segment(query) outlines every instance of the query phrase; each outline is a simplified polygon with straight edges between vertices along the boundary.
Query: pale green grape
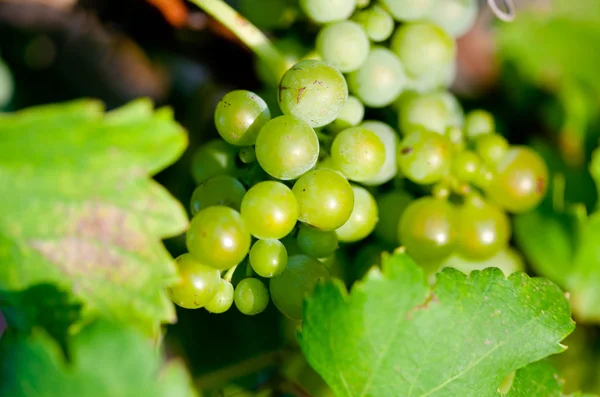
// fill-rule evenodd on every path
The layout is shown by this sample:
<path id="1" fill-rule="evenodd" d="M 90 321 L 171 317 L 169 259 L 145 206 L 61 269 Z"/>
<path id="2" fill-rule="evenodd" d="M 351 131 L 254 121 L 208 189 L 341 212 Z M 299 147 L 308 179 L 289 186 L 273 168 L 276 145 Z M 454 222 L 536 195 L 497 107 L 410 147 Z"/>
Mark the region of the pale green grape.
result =
<path id="1" fill-rule="evenodd" d="M 240 214 L 236 211 L 230 208 L 222 206 L 213 206 L 200 210 L 192 219 L 186 237 L 187 247 L 191 254 L 203 263 L 220 270 L 228 269 L 240 263 L 249 251 L 251 239 L 250 235 Z"/>
<path id="2" fill-rule="evenodd" d="M 315 131 L 305 122 L 293 116 L 285 115 L 270 120 L 261 130 L 257 139 L 255 149 L 257 160 L 263 169 L 270 175 L 278 179 L 287 180 L 295 179 L 314 167 L 318 159 L 319 151 L 319 142 Z"/>
<path id="3" fill-rule="evenodd" d="M 450 256 L 442 263 L 441 268 L 455 268 L 466 274 L 470 274 L 473 270 L 482 270 L 491 267 L 496 267 L 502 270 L 507 277 L 513 273 L 523 271 L 525 270 L 524 260 L 517 251 L 509 247 L 505 247 L 493 256 L 484 260 L 475 260 L 466 258 L 456 253 Z"/>
<path id="4" fill-rule="evenodd" d="M 351 21 L 341 21 L 323 27 L 317 36 L 316 41 L 316 49 L 322 56 L 323 60 L 335 67 L 341 72 L 346 73 L 356 70 L 365 62 L 369 54 L 370 48 L 370 42 L 366 33 L 360 25 Z"/>
<path id="5" fill-rule="evenodd" d="M 204 306 L 211 301 L 218 291 L 220 279 L 220 275 L 219 270 L 205 265 L 189 254 L 183 254 L 175 259 L 180 279 L 178 283 L 168 288 L 168 293 L 172 301 L 181 307 L 189 309 L 196 309 Z"/>
<path id="6" fill-rule="evenodd" d="M 336 230 L 339 241 L 348 243 L 361 240 L 368 236 L 374 229 L 378 221 L 379 214 L 377 204 L 374 198 L 365 188 L 358 186 L 353 186 L 354 198 L 354 204 L 352 213 L 348 221 L 342 226 Z"/>
<path id="7" fill-rule="evenodd" d="M 356 8 L 365 8 L 369 6 L 371 1 L 372 0 L 357 0 Z"/>
<path id="8" fill-rule="evenodd" d="M 270 112 L 264 100 L 254 93 L 246 90 L 237 90 L 227 93 L 219 102 L 215 110 L 214 121 L 218 132 L 223 139 L 230 144 L 238 146 L 246 146 L 253 145 L 260 130 L 271 117 Z"/>
<path id="9" fill-rule="evenodd" d="M 343 75 L 334 67 L 322 61 L 314 60 L 305 60 L 299 62 L 287 71 L 280 82 L 278 96 L 279 105 L 284 114 L 295 116 L 305 121 L 313 128 L 324 126 L 335 120 L 346 101 L 348 96 L 348 88 Z"/>
<path id="10" fill-rule="evenodd" d="M 489 112 L 482 110 L 473 110 L 467 114 L 465 122 L 465 128 L 466 134 L 469 139 L 474 140 L 482 135 L 490 134 L 495 132 L 495 122 L 493 116 Z"/>
<path id="11" fill-rule="evenodd" d="M 394 30 L 394 21 L 390 14 L 383 8 L 375 4 L 374 6 L 362 11 L 356 13 L 352 18 L 354 21 L 361 25 L 370 39 L 374 42 L 380 42 L 388 39 L 392 34 Z"/>
<path id="12" fill-rule="evenodd" d="M 416 128 L 421 128 L 444 135 L 449 127 L 462 127 L 464 120 L 462 109 L 454 96 L 447 92 L 431 92 L 433 93 L 419 94 L 413 93 L 405 95 L 400 99 L 399 106 L 399 122 L 400 130 L 405 134 L 409 133 Z"/>
<path id="13" fill-rule="evenodd" d="M 481 159 L 474 152 L 465 150 L 458 153 L 456 153 L 452 159 L 451 172 L 456 179 L 462 182 L 470 182 L 476 179 L 481 166 Z"/>
<path id="14" fill-rule="evenodd" d="M 264 311 L 269 303 L 269 293 L 264 283 L 260 280 L 256 278 L 245 278 L 239 282 L 235 288 L 234 295 L 234 301 L 236 306 L 240 312 L 246 315 L 255 315 Z"/>
<path id="15" fill-rule="evenodd" d="M 194 154 L 191 164 L 191 173 L 196 183 L 199 184 L 214 176 L 227 174 L 232 175 L 236 173 L 236 149 L 221 139 L 217 140 L 212 140 L 200 146 Z"/>
<path id="16" fill-rule="evenodd" d="M 227 311 L 232 306 L 234 298 L 234 289 L 232 283 L 221 278 L 217 292 L 210 302 L 205 305 L 205 309 L 209 312 L 217 314 L 223 313 Z"/>
<path id="17" fill-rule="evenodd" d="M 361 183 L 368 186 L 374 186 L 383 184 L 391 180 L 396 176 L 398 171 L 397 162 L 397 148 L 399 144 L 399 139 L 397 133 L 388 125 L 379 121 L 372 120 L 361 123 L 360 126 L 374 132 L 382 141 L 385 147 L 385 160 L 381 168 L 377 174 L 371 178 L 361 180 Z"/>
<path id="18" fill-rule="evenodd" d="M 402 64 L 396 55 L 388 49 L 381 47 L 374 47 L 363 65 L 357 70 L 348 75 L 348 84 L 352 93 L 358 97 L 366 106 L 377 108 L 388 106 L 398 97 L 405 87 L 407 81 L 404 68 Z"/>
<path id="19" fill-rule="evenodd" d="M 402 22 L 405 21 L 412 21 L 421 19 L 428 15 L 429 11 L 436 8 L 441 0 L 379 0 L 382 4 L 391 14 L 395 19 Z"/>
<path id="20" fill-rule="evenodd" d="M 444 0 L 438 2 L 437 7 L 430 9 L 427 18 L 454 37 L 460 37 L 469 31 L 474 24 L 478 13 L 478 4 L 477 0 Z"/>
<path id="21" fill-rule="evenodd" d="M 334 166 L 338 169 L 349 179 L 356 181 L 360 181 L 375 177 L 381 170 L 386 158 L 386 149 L 383 142 L 376 133 L 368 129 L 361 127 L 353 127 L 342 131 L 334 138 L 331 148 L 331 156 Z"/>
<path id="22" fill-rule="evenodd" d="M 326 1 L 320 0 L 299 0 L 301 8 L 310 19 L 317 23 L 323 24 L 333 22 L 345 20 L 351 16 L 356 6 L 356 0 L 330 0 Z"/>
<path id="23" fill-rule="evenodd" d="M 444 136 L 425 130 L 415 130 L 403 139 L 398 148 L 397 160 L 399 169 L 407 178 L 416 183 L 423 184 L 431 184 L 440 181 L 449 173 L 451 163 L 452 149 L 450 141 Z"/>
<path id="24" fill-rule="evenodd" d="M 296 239 L 297 244 L 302 253 L 314 258 L 323 258 L 328 257 L 333 254 L 338 247 L 338 239 L 335 231 L 322 231 L 303 225 L 299 229 Z"/>
<path id="25" fill-rule="evenodd" d="M 261 81 L 271 86 L 277 87 L 285 73 L 299 61 L 300 61 L 307 50 L 301 43 L 298 38 L 292 35 L 287 35 L 274 40 L 273 44 L 276 47 L 283 59 L 283 62 L 276 64 L 277 68 L 274 72 L 273 64 L 270 60 L 263 57 L 255 57 L 255 65 L 256 73 Z M 268 101 L 271 112 L 278 110 L 278 105 L 274 106 Z M 269 87 L 269 94 L 274 90 Z M 263 93 L 262 98 L 269 98 Z M 275 101 L 277 103 L 277 95 L 274 95 Z M 263 7 L 255 7 L 260 10 Z M 257 0 L 248 0 L 254 2 Z"/>
<path id="26" fill-rule="evenodd" d="M 353 96 L 349 96 L 346 102 L 335 120 L 326 128 L 336 133 L 345 129 L 356 126 L 363 120 L 365 110 L 364 106 L 360 100 Z"/>
<path id="27" fill-rule="evenodd" d="M 295 196 L 291 189 L 282 183 L 273 181 L 265 181 L 257 184 L 250 189 L 243 198 L 241 205 L 241 215 L 250 233 L 255 237 L 261 239 L 278 239 L 282 238 L 292 231 L 298 219 L 299 209 Z"/>
<path id="28" fill-rule="evenodd" d="M 318 260 L 303 255 L 289 256 L 287 268 L 281 275 L 270 280 L 270 293 L 274 304 L 285 315 L 293 319 L 302 319 L 303 302 L 305 297 L 312 292 L 319 281 L 328 279 L 330 275 L 329 270 Z"/>
<path id="29" fill-rule="evenodd" d="M 499 163 L 507 152 L 509 148 L 509 143 L 504 137 L 498 134 L 487 134 L 477 138 L 476 142 L 476 152 L 486 165 L 493 166 Z"/>
<path id="30" fill-rule="evenodd" d="M 192 216 L 201 210 L 210 206 L 219 205 L 229 207 L 239 211 L 243 197 L 246 193 L 244 186 L 234 177 L 227 175 L 217 175 L 206 180 L 195 189 L 191 197 L 190 208 Z"/>
<path id="31" fill-rule="evenodd" d="M 380 195 L 378 195 L 376 200 L 379 210 L 382 215 L 376 225 L 374 232 L 375 236 L 381 241 L 387 245 L 395 247 L 398 243 L 398 225 L 404 211 L 410 203 L 414 200 L 413 196 L 406 192 L 401 190 L 398 190 Z"/>
<path id="32" fill-rule="evenodd" d="M 259 276 L 267 278 L 276 276 L 282 273 L 286 269 L 288 258 L 288 253 L 283 243 L 275 239 L 271 239 L 269 240 L 259 240 L 254 243 L 250 251 L 250 263 L 253 269 Z"/>
<path id="33" fill-rule="evenodd" d="M 332 231 L 342 226 L 350 217 L 354 203 L 354 197 L 352 188 L 346 179 L 338 173 L 334 171 L 323 169 L 311 171 L 302 176 L 295 184 L 292 190 L 296 197 L 300 210 L 298 219 L 306 224 L 323 231 Z"/>

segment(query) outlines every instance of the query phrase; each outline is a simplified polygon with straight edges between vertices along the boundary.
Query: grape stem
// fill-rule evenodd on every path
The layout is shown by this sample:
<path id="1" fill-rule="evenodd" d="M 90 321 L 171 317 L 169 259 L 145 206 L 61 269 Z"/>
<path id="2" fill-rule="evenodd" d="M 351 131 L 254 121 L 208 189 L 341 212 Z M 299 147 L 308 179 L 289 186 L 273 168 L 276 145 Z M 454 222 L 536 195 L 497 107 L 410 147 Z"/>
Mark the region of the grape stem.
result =
<path id="1" fill-rule="evenodd" d="M 234 272 L 235 274 L 235 269 L 236 271 L 238 265 L 236 265 L 234 266 L 228 270 L 227 271 L 223 277 L 224 280 L 230 282 L 231 282 Z"/>
<path id="2" fill-rule="evenodd" d="M 222 0 L 188 0 L 202 9 L 208 14 L 227 28 L 249 48 L 253 53 L 264 61 L 276 74 L 280 70 L 285 69 L 285 59 L 264 33 Z"/>

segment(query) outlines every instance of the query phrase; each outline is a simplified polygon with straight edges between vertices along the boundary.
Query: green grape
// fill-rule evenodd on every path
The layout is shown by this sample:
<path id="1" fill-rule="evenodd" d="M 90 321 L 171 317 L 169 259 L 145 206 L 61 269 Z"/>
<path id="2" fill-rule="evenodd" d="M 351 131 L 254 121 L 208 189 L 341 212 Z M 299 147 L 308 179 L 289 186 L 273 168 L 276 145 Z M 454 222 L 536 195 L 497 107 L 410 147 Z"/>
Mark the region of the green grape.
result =
<path id="1" fill-rule="evenodd" d="M 269 303 L 269 293 L 264 283 L 260 280 L 256 278 L 245 278 L 238 283 L 234 292 L 234 297 L 235 305 L 242 314 L 249 315 L 255 315 L 264 311 Z"/>
<path id="2" fill-rule="evenodd" d="M 469 31 L 474 24 L 478 13 L 478 7 L 477 0 L 446 0 L 438 2 L 437 7 L 430 9 L 427 18 L 440 27 L 453 37 L 460 37 Z"/>
<path id="3" fill-rule="evenodd" d="M 297 178 L 315 166 L 319 155 L 319 142 L 316 132 L 305 122 L 294 116 L 284 115 L 270 120 L 261 130 L 257 139 L 255 149 L 257 160 L 261 167 L 270 175 L 277 179 L 288 180 Z"/>
<path id="4" fill-rule="evenodd" d="M 330 170 L 336 172 L 340 175 L 345 178 L 345 177 L 342 172 L 338 169 L 336 167 L 333 162 L 333 159 L 329 156 L 318 162 L 316 168 L 315 166 L 315 170 L 322 169 Z"/>
<path id="5" fill-rule="evenodd" d="M 395 54 L 386 48 L 380 47 L 374 47 L 363 65 L 357 70 L 348 75 L 348 84 L 352 93 L 358 97 L 366 106 L 377 108 L 388 106 L 398 97 L 405 87 L 407 81 L 403 65 Z"/>
<path id="6" fill-rule="evenodd" d="M 205 305 L 205 308 L 208 312 L 218 314 L 226 312 L 232 306 L 234 298 L 234 289 L 232 283 L 221 278 L 217 292 L 210 302 Z"/>
<path id="7" fill-rule="evenodd" d="M 282 183 L 273 181 L 265 181 L 257 184 L 250 189 L 243 198 L 241 205 L 241 215 L 248 229 L 253 236 L 260 239 L 278 239 L 282 238 L 292 231 L 298 219 L 299 209 L 296 199 L 292 190 Z"/>
<path id="8" fill-rule="evenodd" d="M 416 94 L 412 93 L 404 96 L 399 103 L 399 125 L 402 132 L 406 134 L 417 128 L 423 128 L 444 135 L 449 127 L 462 127 L 464 120 L 463 114 L 460 105 L 454 96 L 447 92 L 434 92 L 425 94 Z"/>
<path id="9" fill-rule="evenodd" d="M 299 220 L 306 224 L 323 231 L 332 231 L 343 225 L 350 217 L 354 203 L 354 197 L 352 188 L 346 179 L 338 173 L 334 171 L 323 169 L 308 172 L 299 179 L 292 188 L 292 190 L 296 197 L 299 207 Z"/>
<path id="10" fill-rule="evenodd" d="M 255 57 L 255 65 L 256 73 L 261 81 L 275 87 L 277 87 L 285 73 L 299 61 L 306 52 L 306 48 L 303 46 L 298 38 L 292 35 L 288 35 L 274 40 L 274 45 L 283 58 L 283 62 L 277 65 L 277 70 L 273 71 L 273 64 L 270 59 L 263 57 Z M 272 112 L 280 106 L 274 106 L 270 104 L 269 108 Z M 277 95 L 274 95 L 276 103 L 277 101 Z M 255 7 L 260 10 L 263 7 Z M 269 93 L 273 91 L 270 87 Z M 264 99 L 268 96 L 262 96 Z M 254 2 L 257 0 L 249 0 Z"/>
<path id="11" fill-rule="evenodd" d="M 302 225 L 299 229 L 296 239 L 297 244 L 302 253 L 314 258 L 323 258 L 328 257 L 333 254 L 338 247 L 338 239 L 335 231 L 322 231 L 306 226 Z"/>
<path id="12" fill-rule="evenodd" d="M 360 181 L 375 177 L 380 171 L 385 161 L 386 153 L 386 149 L 383 142 L 376 133 L 368 129 L 361 127 L 354 127 L 341 131 L 334 139 L 331 148 L 331 156 L 334 166 L 338 169 L 349 179 L 356 181 Z"/>
<path id="13" fill-rule="evenodd" d="M 397 160 L 400 171 L 409 179 L 415 183 L 424 184 L 431 184 L 440 181 L 449 173 L 451 161 L 452 151 L 451 144 L 447 137 L 425 130 L 415 130 L 403 139 L 398 148 Z"/>
<path id="14" fill-rule="evenodd" d="M 238 155 L 239 159 L 245 164 L 253 163 L 256 159 L 256 155 L 255 148 L 252 146 L 247 146 L 249 147 L 244 147 L 240 149 L 240 151 Z"/>
<path id="15" fill-rule="evenodd" d="M 222 206 L 213 206 L 200 210 L 192 219 L 186 237 L 187 247 L 191 254 L 207 265 L 223 271 L 240 263 L 249 251 L 251 239 L 250 235 L 240 214 L 236 211 L 230 208 Z"/>
<path id="16" fill-rule="evenodd" d="M 180 278 L 178 283 L 168 288 L 168 293 L 172 301 L 182 308 L 191 309 L 201 308 L 211 301 L 217 293 L 219 288 L 220 276 L 219 270 L 205 265 L 188 253 L 179 256 L 175 259 Z"/>
<path id="17" fill-rule="evenodd" d="M 305 14 L 312 20 L 317 23 L 322 24 L 345 20 L 351 16 L 356 6 L 356 0 L 330 0 L 326 1 L 320 0 L 299 0 L 300 5 Z"/>
<path id="18" fill-rule="evenodd" d="M 475 180 L 481 165 L 481 160 L 474 152 L 465 150 L 455 154 L 452 160 L 451 169 L 452 175 L 458 180 L 462 182 L 470 182 Z"/>
<path id="19" fill-rule="evenodd" d="M 406 21 L 412 21 L 421 19 L 428 15 L 429 11 L 436 8 L 439 3 L 439 0 L 379 0 L 382 4 L 391 14 L 396 20 L 401 22 Z"/>
<path id="20" fill-rule="evenodd" d="M 7 105 L 10 101 L 13 95 L 14 91 L 14 83 L 13 77 L 7 65 L 0 58 L 0 109 Z"/>
<path id="21" fill-rule="evenodd" d="M 414 201 L 405 209 L 398 226 L 398 234 L 400 241 L 412 257 L 419 261 L 427 261 L 440 260 L 448 256 L 454 251 L 457 241 L 457 224 L 456 211 L 452 204 L 446 201 L 429 197 L 423 197 Z"/>
<path id="22" fill-rule="evenodd" d="M 292 0 L 261 0 L 260 6 L 257 6 L 256 0 L 239 0 L 238 5 L 240 14 L 247 18 L 251 23 L 264 30 L 283 29 L 290 27 L 294 23 L 297 18 L 299 11 Z"/>
<path id="23" fill-rule="evenodd" d="M 237 146 L 245 146 L 254 145 L 257 136 L 260 130 L 271 118 L 269 110 L 265 101 L 253 92 L 242 90 L 237 90 L 227 93 L 219 102 L 215 110 L 214 119 L 215 125 L 218 132 L 223 139 L 230 144 Z"/>
<path id="24" fill-rule="evenodd" d="M 458 236 L 457 252 L 465 257 L 473 259 L 485 259 L 494 255 L 499 251 L 507 246 L 510 236 L 510 225 L 508 217 L 502 210 L 478 197 L 474 197 L 458 209 L 457 215 L 460 220 L 458 227 Z"/>
<path id="25" fill-rule="evenodd" d="M 218 140 L 212 140 L 200 146 L 194 154 L 191 164 L 191 171 L 193 178 L 197 184 L 201 184 L 208 179 L 214 176 L 227 174 L 232 175 L 236 173 L 236 158 L 237 154 L 235 148 L 219 138 Z"/>
<path id="26" fill-rule="evenodd" d="M 346 101 L 348 96 L 348 88 L 343 75 L 334 67 L 322 61 L 314 60 L 304 60 L 299 62 L 287 71 L 281 80 L 278 93 L 278 99 L 281 110 L 285 114 L 295 116 L 305 121 L 313 128 L 324 126 L 335 120 Z"/>
<path id="27" fill-rule="evenodd" d="M 349 96 L 337 117 L 327 128 L 336 133 L 345 129 L 356 126 L 363 120 L 365 110 L 364 106 L 360 100 L 353 96 Z"/>
<path id="28" fill-rule="evenodd" d="M 482 110 L 473 110 L 467 114 L 465 122 L 465 128 L 466 134 L 468 139 L 473 140 L 477 138 L 482 135 L 491 134 L 495 131 L 495 124 L 493 116 L 489 112 Z"/>
<path id="29" fill-rule="evenodd" d="M 246 191 L 243 185 L 234 177 L 227 175 L 218 175 L 208 179 L 198 186 L 194 191 L 191 198 L 190 208 L 192 216 L 201 210 L 208 207 L 217 205 L 229 207 L 239 212 L 241 203 Z"/>
<path id="30" fill-rule="evenodd" d="M 357 0 L 356 8 L 365 8 L 369 6 L 371 1 L 372 0 Z"/>
<path id="31" fill-rule="evenodd" d="M 397 190 L 377 196 L 376 202 L 380 212 L 383 216 L 381 217 L 376 225 L 374 232 L 375 236 L 381 241 L 387 245 L 395 247 L 398 243 L 397 232 L 399 222 L 404 211 L 410 203 L 414 200 L 413 196 L 406 192 L 401 190 Z"/>
<path id="32" fill-rule="evenodd" d="M 522 146 L 516 146 L 508 150 L 496 167 L 494 178 L 486 189 L 488 196 L 503 208 L 512 213 L 523 213 L 536 207 L 545 195 L 548 183 L 548 169 L 542 157 L 530 148 Z"/>
<path id="33" fill-rule="evenodd" d="M 361 180 L 361 183 L 368 186 L 374 186 L 383 184 L 391 180 L 396 176 L 398 171 L 397 164 L 397 148 L 399 144 L 399 139 L 397 133 L 388 125 L 379 121 L 367 121 L 360 124 L 360 126 L 374 132 L 383 142 L 385 149 L 385 161 L 377 174 L 371 178 Z"/>
<path id="34" fill-rule="evenodd" d="M 285 269 L 287 265 L 288 257 L 287 251 L 283 243 L 275 239 L 271 239 L 269 240 L 259 240 L 254 243 L 250 251 L 250 263 L 254 271 L 261 277 L 270 278 L 281 274 Z"/>
<path id="35" fill-rule="evenodd" d="M 414 79 L 419 79 L 425 76 L 438 74 L 440 69 L 445 69 L 454 61 L 456 53 L 455 40 L 451 37 L 439 27 L 430 23 L 423 22 L 405 24 L 399 27 L 394 34 L 391 40 L 390 48 L 399 58 L 403 64 L 408 76 Z"/>
<path id="36" fill-rule="evenodd" d="M 302 254 L 302 250 L 298 246 L 296 237 L 294 237 L 293 232 L 282 239 L 280 240 L 284 245 L 288 254 L 288 257 L 295 255 L 297 255 Z"/>
<path id="37" fill-rule="evenodd" d="M 360 25 L 351 21 L 342 21 L 324 26 L 316 37 L 316 49 L 321 55 L 324 61 L 330 64 L 343 73 L 347 73 L 358 69 L 367 59 L 370 49 L 370 42 L 366 33 Z"/>
<path id="38" fill-rule="evenodd" d="M 329 278 L 330 274 L 329 270 L 319 261 L 304 255 L 289 256 L 287 268 L 281 275 L 270 280 L 270 290 L 271 298 L 276 307 L 285 315 L 293 319 L 302 319 L 303 303 L 305 297 L 312 292 L 319 281 Z"/>
<path id="39" fill-rule="evenodd" d="M 377 204 L 374 198 L 365 188 L 358 186 L 353 186 L 354 198 L 354 204 L 352 213 L 348 221 L 342 226 L 336 230 L 339 241 L 349 243 L 361 240 L 368 236 L 374 229 L 378 221 L 379 214 Z"/>
<path id="40" fill-rule="evenodd" d="M 493 256 L 484 260 L 475 260 L 466 258 L 456 253 L 450 256 L 441 264 L 441 268 L 447 268 L 449 267 L 457 269 L 466 274 L 470 274 L 473 270 L 482 270 L 491 267 L 496 267 L 502 270 L 507 277 L 513 273 L 523 271 L 525 270 L 525 265 L 523 259 L 517 251 L 509 247 L 505 247 L 498 252 Z"/>
<path id="41" fill-rule="evenodd" d="M 361 25 L 368 36 L 373 42 L 379 42 L 387 40 L 392 34 L 394 30 L 394 21 L 390 14 L 383 8 L 377 5 L 375 5 L 368 9 L 355 13 L 356 14 L 351 18 L 360 25 Z"/>
<path id="42" fill-rule="evenodd" d="M 498 134 L 488 134 L 480 137 L 476 141 L 476 152 L 486 165 L 493 166 L 499 163 L 507 152 L 509 148 L 509 144 L 505 138 Z"/>
<path id="43" fill-rule="evenodd" d="M 473 184 L 481 189 L 486 189 L 490 186 L 494 179 L 495 175 L 485 164 L 481 164 L 479 168 L 475 174 L 472 179 Z"/>

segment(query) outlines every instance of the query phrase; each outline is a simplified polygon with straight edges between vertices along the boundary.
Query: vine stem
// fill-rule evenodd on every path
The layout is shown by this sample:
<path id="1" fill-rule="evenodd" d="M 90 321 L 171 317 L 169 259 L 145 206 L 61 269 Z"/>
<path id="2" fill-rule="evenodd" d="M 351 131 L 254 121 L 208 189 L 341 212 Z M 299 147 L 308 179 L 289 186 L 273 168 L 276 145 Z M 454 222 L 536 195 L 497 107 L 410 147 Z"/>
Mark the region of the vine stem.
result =
<path id="1" fill-rule="evenodd" d="M 286 62 L 284 58 L 273 44 L 263 32 L 236 11 L 230 6 L 221 0 L 188 0 L 202 9 L 208 14 L 227 28 L 249 48 L 253 53 L 264 61 L 276 73 L 280 70 L 284 70 Z"/>
<path id="2" fill-rule="evenodd" d="M 231 282 L 233 275 L 238 266 L 239 265 L 235 265 L 227 271 L 223 277 L 223 279 L 229 282 Z"/>

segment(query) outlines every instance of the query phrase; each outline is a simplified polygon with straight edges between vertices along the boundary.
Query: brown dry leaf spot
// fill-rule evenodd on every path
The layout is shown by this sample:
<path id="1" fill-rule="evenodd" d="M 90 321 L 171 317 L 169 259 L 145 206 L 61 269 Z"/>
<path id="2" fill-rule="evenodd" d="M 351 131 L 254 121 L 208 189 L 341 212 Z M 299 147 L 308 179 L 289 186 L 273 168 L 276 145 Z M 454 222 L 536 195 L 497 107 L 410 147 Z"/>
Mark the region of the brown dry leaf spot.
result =
<path id="1" fill-rule="evenodd" d="M 183 27 L 187 24 L 189 12 L 183 0 L 146 0 L 151 4 L 158 9 L 167 21 L 173 26 L 179 28 Z"/>

